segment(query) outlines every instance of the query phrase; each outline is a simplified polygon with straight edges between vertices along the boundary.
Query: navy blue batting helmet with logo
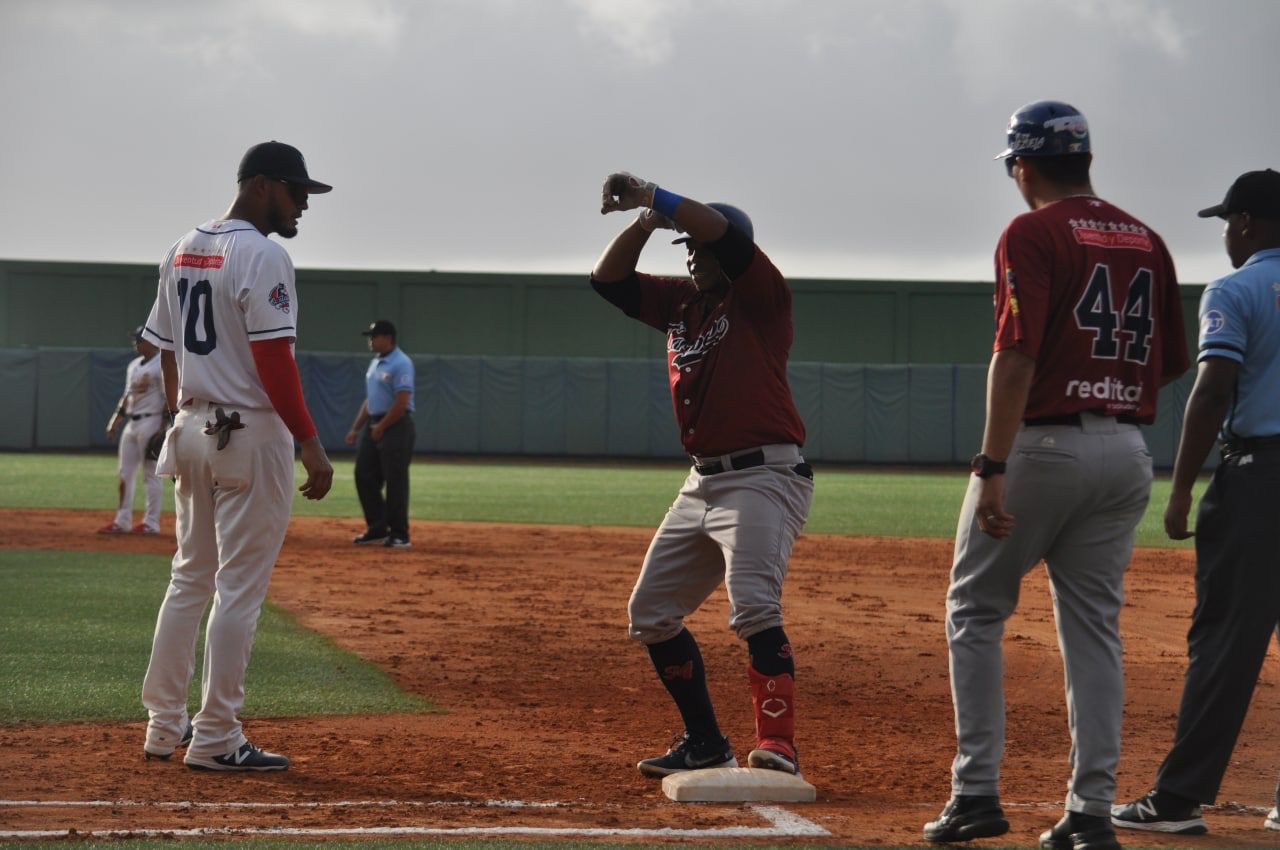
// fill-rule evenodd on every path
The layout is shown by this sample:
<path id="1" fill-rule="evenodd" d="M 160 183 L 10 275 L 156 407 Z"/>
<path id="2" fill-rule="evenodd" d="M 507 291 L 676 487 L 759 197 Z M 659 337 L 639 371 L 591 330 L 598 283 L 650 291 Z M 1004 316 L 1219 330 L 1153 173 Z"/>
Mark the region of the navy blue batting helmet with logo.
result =
<path id="1" fill-rule="evenodd" d="M 752 222 L 748 215 L 738 207 L 723 202 L 708 202 L 707 206 L 718 211 L 735 227 L 746 235 L 749 240 L 754 241 L 754 230 Z M 691 241 L 691 237 L 683 236 L 674 240 L 671 244 L 683 244 Z"/>
<path id="2" fill-rule="evenodd" d="M 1020 107 L 1011 117 L 1007 135 L 1007 148 L 995 156 L 996 160 L 1014 157 L 1057 156 L 1088 153 L 1091 149 L 1088 123 L 1078 109 L 1064 102 L 1041 100 Z"/>

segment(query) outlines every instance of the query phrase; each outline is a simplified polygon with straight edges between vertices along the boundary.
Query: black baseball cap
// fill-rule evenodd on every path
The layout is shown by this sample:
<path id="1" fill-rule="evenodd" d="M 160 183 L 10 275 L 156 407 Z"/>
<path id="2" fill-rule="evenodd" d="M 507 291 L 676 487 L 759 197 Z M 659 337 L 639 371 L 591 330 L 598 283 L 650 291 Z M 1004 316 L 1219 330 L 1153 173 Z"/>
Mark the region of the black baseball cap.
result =
<path id="1" fill-rule="evenodd" d="M 140 325 L 133 330 L 130 335 L 131 340 L 135 343 L 142 340 L 145 326 Z"/>
<path id="2" fill-rule="evenodd" d="M 393 323 L 387 320 L 380 319 L 371 323 L 367 329 L 361 332 L 361 335 L 369 336 L 382 335 L 396 337 L 396 329 Z"/>
<path id="3" fill-rule="evenodd" d="M 258 175 L 268 176 L 305 189 L 308 193 L 317 194 L 326 193 L 332 191 L 332 186 L 314 180 L 309 177 L 303 156 L 298 148 L 274 140 L 254 145 L 244 155 L 239 165 L 237 181 L 242 181 Z"/>
<path id="4" fill-rule="evenodd" d="M 1280 172 L 1270 169 L 1248 172 L 1237 178 L 1228 190 L 1222 203 L 1202 210 L 1198 214 L 1201 218 L 1216 217 L 1224 218 L 1233 213 L 1246 213 L 1258 218 L 1280 220 Z"/>

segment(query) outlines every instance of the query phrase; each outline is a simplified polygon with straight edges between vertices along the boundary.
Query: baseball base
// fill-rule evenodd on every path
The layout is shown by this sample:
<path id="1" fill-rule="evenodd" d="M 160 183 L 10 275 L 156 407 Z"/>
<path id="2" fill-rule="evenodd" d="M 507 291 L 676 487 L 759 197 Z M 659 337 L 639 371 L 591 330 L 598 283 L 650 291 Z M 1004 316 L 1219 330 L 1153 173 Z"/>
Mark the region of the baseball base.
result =
<path id="1" fill-rule="evenodd" d="M 667 775 L 662 782 L 663 792 L 672 800 L 678 802 L 813 802 L 816 798 L 816 788 L 800 777 L 779 771 L 749 768 L 716 768 L 718 769 L 695 770 Z"/>

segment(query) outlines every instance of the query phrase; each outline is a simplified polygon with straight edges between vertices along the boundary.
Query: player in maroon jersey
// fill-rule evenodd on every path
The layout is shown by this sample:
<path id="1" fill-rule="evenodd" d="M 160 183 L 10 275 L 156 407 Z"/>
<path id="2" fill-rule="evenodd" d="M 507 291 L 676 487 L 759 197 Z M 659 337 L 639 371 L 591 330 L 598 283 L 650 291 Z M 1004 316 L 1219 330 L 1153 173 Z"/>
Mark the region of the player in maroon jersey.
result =
<path id="1" fill-rule="evenodd" d="M 1119 846 L 1110 822 L 1123 704 L 1123 678 L 1118 620 L 1135 530 L 1149 499 L 1153 463 L 1138 425 L 1153 422 L 1159 387 L 1179 377 L 1189 366 L 1175 270 L 1162 240 L 1139 220 L 1095 196 L 1089 176 L 1091 157 L 1087 122 L 1077 110 L 1063 102 L 1039 101 L 1020 108 L 1011 119 L 1007 149 L 999 155 L 1031 211 L 1015 218 L 1002 235 L 996 253 L 996 336 L 988 380 L 986 425 L 959 521 L 946 609 L 958 747 L 952 767 L 952 797 L 940 816 L 923 829 L 927 841 L 947 842 L 1002 834 L 1009 829 L 998 800 L 998 775 L 1005 740 L 1001 644 L 1005 622 L 1015 609 L 1023 576 L 1044 559 L 1053 590 L 1073 747 L 1065 817 L 1041 837 L 1041 847 L 1056 850 L 1110 850 Z"/>
<path id="2" fill-rule="evenodd" d="M 807 518 L 813 493 L 812 470 L 799 453 L 806 434 L 787 383 L 786 364 L 792 340 L 791 293 L 784 278 L 754 242 L 751 220 L 740 209 L 724 204 L 701 204 L 621 172 L 605 179 L 602 213 L 643 208 L 643 212 L 610 243 L 594 267 L 591 282 L 596 291 L 622 311 L 668 335 L 668 373 L 681 440 L 693 463 L 687 480 L 654 537 L 629 602 L 630 635 L 647 646 L 653 664 L 681 714 L 685 729 L 666 754 L 638 762 L 641 774 L 658 777 L 685 770 L 736 766 L 733 749 L 716 722 L 699 648 L 683 621 L 724 581 L 730 602 L 730 625 L 748 645 L 750 685 L 755 712 L 756 744 L 747 761 L 753 767 L 796 773 L 794 665 L 790 643 L 784 631 L 780 598 L 792 546 Z M 636 274 L 638 258 L 655 228 L 683 230 L 691 280 Z"/>

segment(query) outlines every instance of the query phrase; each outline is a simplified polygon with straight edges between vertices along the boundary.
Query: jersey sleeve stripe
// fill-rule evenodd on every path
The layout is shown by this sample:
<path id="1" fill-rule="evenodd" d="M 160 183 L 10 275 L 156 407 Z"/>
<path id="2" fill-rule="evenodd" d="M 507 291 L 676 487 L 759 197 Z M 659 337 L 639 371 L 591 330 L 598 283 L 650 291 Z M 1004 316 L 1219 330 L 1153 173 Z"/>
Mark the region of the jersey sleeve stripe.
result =
<path id="1" fill-rule="evenodd" d="M 205 230 L 198 227 L 194 229 L 203 234 L 216 236 L 230 233 L 254 230 L 252 227 L 213 231 Z"/>
<path id="2" fill-rule="evenodd" d="M 1205 344 L 1200 347 L 1200 352 L 1208 352 L 1218 350 L 1225 351 L 1229 351 L 1243 356 L 1245 353 L 1244 349 L 1236 346 L 1219 342 Z"/>
<path id="3" fill-rule="evenodd" d="M 295 330 L 294 326 L 282 326 L 282 327 L 253 331 L 247 331 L 248 335 L 257 335 L 287 330 Z"/>
<path id="4" fill-rule="evenodd" d="M 155 332 L 154 330 L 148 327 L 144 327 L 144 333 L 148 333 L 160 340 L 172 344 L 173 340 L 164 337 Z"/>

